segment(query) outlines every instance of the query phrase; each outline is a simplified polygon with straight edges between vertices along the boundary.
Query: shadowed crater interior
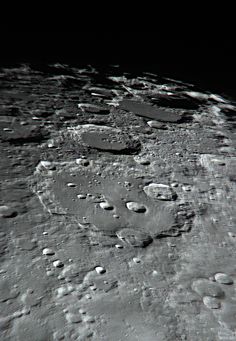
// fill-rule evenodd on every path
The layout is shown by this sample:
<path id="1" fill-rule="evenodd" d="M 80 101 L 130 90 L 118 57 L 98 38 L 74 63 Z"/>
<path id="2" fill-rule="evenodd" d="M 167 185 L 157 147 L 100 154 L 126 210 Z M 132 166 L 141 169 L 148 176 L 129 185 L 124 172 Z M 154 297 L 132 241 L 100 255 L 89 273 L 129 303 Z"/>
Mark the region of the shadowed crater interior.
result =
<path id="1" fill-rule="evenodd" d="M 185 109 L 194 110 L 199 108 L 199 101 L 182 96 L 166 95 L 159 94 L 158 96 L 154 97 L 151 98 L 152 103 L 153 103 L 159 106 L 164 107 L 174 108 Z"/>

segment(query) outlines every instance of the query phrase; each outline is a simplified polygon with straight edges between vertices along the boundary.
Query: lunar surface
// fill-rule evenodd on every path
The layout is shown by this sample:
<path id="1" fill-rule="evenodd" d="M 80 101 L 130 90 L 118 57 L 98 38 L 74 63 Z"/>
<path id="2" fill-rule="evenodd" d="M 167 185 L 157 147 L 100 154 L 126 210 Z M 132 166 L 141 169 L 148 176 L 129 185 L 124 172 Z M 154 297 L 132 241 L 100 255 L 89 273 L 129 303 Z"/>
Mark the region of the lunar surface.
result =
<path id="1" fill-rule="evenodd" d="M 90 66 L 83 68 L 58 63 L 47 65 L 18 65 L 0 69 L 0 134 L 1 156 L 0 164 L 1 186 L 0 219 L 0 341 L 86 341 L 236 341 L 236 183 L 236 149 L 235 120 L 236 102 L 222 95 L 199 89 L 193 85 L 143 72 L 137 75 L 122 71 L 118 66 L 111 66 L 106 71 Z"/>

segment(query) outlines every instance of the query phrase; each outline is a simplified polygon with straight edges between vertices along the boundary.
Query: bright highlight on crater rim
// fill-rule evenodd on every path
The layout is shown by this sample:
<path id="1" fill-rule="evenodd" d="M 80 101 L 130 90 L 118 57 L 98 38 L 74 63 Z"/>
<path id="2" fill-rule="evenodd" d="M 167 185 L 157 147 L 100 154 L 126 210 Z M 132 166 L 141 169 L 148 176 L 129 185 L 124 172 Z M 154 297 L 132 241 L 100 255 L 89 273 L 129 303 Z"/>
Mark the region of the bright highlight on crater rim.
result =
<path id="1" fill-rule="evenodd" d="M 80 69 L 70 65 L 56 63 L 39 67 L 30 64 L 0 69 L 0 133 L 1 155 L 0 165 L 1 185 L 0 220 L 0 266 L 1 341 L 51 341 L 68 340 L 115 341 L 236 340 L 236 272 L 235 264 L 236 222 L 235 203 L 236 184 L 235 121 L 236 103 L 222 95 L 201 90 L 194 85 L 140 71 L 139 75 L 126 72 L 116 65 L 102 71 L 91 66 Z"/>

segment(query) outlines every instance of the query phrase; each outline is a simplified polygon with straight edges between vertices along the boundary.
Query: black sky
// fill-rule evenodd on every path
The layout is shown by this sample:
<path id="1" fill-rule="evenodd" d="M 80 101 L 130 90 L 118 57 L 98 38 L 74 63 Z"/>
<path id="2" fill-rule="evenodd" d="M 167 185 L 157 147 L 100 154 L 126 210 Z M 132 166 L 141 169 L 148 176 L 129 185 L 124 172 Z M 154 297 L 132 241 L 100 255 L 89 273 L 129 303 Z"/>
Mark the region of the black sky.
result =
<path id="1" fill-rule="evenodd" d="M 169 37 L 164 36 L 161 32 L 137 30 L 123 30 L 118 33 L 108 29 L 102 32 L 98 30 L 85 31 L 44 30 L 7 31 L 2 35 L 0 61 L 2 65 L 10 63 L 27 62 L 57 62 L 72 63 L 80 65 L 89 63 L 98 65 L 121 64 L 130 69 L 139 70 L 147 70 L 189 81 L 194 81 L 200 85 L 225 92 L 236 96 L 235 81 L 235 62 L 234 41 L 221 37 L 214 39 L 210 36 L 192 36 L 191 32 L 184 37 L 175 32 Z"/>

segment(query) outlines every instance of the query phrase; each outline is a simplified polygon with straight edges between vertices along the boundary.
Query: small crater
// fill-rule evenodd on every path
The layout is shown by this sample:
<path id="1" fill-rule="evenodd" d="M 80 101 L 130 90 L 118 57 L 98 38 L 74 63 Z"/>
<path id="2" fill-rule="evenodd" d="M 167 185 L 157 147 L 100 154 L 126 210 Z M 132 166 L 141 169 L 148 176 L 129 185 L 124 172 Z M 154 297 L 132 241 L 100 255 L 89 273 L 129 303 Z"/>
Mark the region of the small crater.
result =
<path id="1" fill-rule="evenodd" d="M 43 255 L 51 256 L 55 254 L 55 253 L 52 249 L 48 248 L 44 248 L 43 251 Z"/>
<path id="2" fill-rule="evenodd" d="M 205 306 L 211 309 L 218 309 L 222 306 L 221 305 L 220 301 L 216 298 L 210 296 L 206 296 L 204 297 L 203 298 L 203 302 Z"/>
<path id="3" fill-rule="evenodd" d="M 233 279 L 231 277 L 224 273 L 216 273 L 214 277 L 217 282 L 221 284 L 225 284 L 228 285 L 233 284 Z"/>
<path id="4" fill-rule="evenodd" d="M 57 268 L 61 268 L 65 265 L 59 260 L 55 260 L 53 263 L 53 266 Z"/>
<path id="5" fill-rule="evenodd" d="M 210 281 L 206 279 L 199 279 L 195 281 L 194 281 L 192 285 L 192 289 L 198 294 L 203 297 L 205 296 L 216 297 L 218 298 L 226 296 L 224 292 L 219 285 L 219 284 Z"/>
<path id="6" fill-rule="evenodd" d="M 169 201 L 176 200 L 177 196 L 177 195 L 171 187 L 167 185 L 163 184 L 161 184 L 151 183 L 143 188 L 144 191 L 149 197 L 160 200 Z"/>
<path id="7" fill-rule="evenodd" d="M 5 205 L 1 206 L 0 207 L 0 218 L 12 218 L 17 216 L 18 214 L 18 212 L 12 207 Z"/>
<path id="8" fill-rule="evenodd" d="M 97 266 L 95 269 L 95 271 L 99 274 L 104 274 L 106 272 L 105 268 L 101 267 L 102 266 Z"/>
<path id="9" fill-rule="evenodd" d="M 143 231 L 141 231 L 137 229 L 127 228 L 125 228 L 117 232 L 117 237 L 129 245 L 135 247 L 139 247 L 144 248 L 150 244 L 151 244 L 153 240 L 151 236 L 147 233 Z M 120 248 L 120 244 L 119 246 L 115 246 L 118 248 Z"/>
<path id="10" fill-rule="evenodd" d="M 127 208 L 131 211 L 138 213 L 145 213 L 147 209 L 146 208 L 144 205 L 136 202 L 127 202 L 126 205 Z"/>
<path id="11" fill-rule="evenodd" d="M 113 206 L 106 201 L 105 202 L 101 202 L 100 205 L 101 208 L 107 210 L 112 210 L 115 208 Z"/>

